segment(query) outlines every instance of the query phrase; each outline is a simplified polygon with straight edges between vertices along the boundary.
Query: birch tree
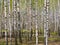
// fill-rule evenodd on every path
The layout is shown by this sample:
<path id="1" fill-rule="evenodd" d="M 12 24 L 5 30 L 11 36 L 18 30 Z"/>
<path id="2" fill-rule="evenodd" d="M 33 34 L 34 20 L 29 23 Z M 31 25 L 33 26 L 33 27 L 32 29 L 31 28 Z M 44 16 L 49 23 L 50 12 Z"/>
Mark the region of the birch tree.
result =
<path id="1" fill-rule="evenodd" d="M 4 30 L 4 19 L 3 21 L 4 17 L 4 0 L 2 0 L 2 5 L 1 3 L 2 7 L 1 12 L 2 10 L 1 15 L 1 32 L 3 28 Z"/>
<path id="2" fill-rule="evenodd" d="M 4 19 L 3 21 L 4 17 L 4 0 L 2 0 L 2 13 L 1 11 L 2 18 L 1 16 L 2 21 L 1 26 L 1 30 L 4 29 Z"/>
<path id="3" fill-rule="evenodd" d="M 21 33 L 21 23 L 20 25 L 21 21 L 20 23 L 21 18 L 20 20 L 21 16 L 20 7 L 20 0 L 17 0 L 17 26 L 18 32 L 19 42 L 23 43 L 22 42 Z"/>
<path id="4" fill-rule="evenodd" d="M 44 8 L 45 12 L 44 19 L 44 43 L 45 41 L 44 45 L 48 45 L 48 17 L 49 13 L 48 15 L 49 11 L 49 0 L 44 0 Z"/>
<path id="5" fill-rule="evenodd" d="M 9 24 L 8 28 L 10 29 L 8 29 L 10 33 L 10 45 L 12 45 L 12 16 L 11 13 L 12 15 L 11 11 L 12 12 L 11 8 L 12 8 L 10 4 L 13 3 L 11 1 L 13 0 L 7 0 L 8 4 L 8 21 L 9 19 L 8 24 Z"/>
<path id="6" fill-rule="evenodd" d="M 60 0 L 58 0 L 58 34 L 60 37 Z"/>
<path id="7" fill-rule="evenodd" d="M 15 45 L 19 45 L 17 43 L 17 0 L 13 0 L 13 10 L 14 20 L 13 18 L 14 22 L 13 21 L 14 24 L 14 33 L 15 41 Z"/>
<path id="8" fill-rule="evenodd" d="M 36 21 L 36 24 L 35 22 L 36 26 L 36 45 L 38 45 L 38 27 L 37 20 L 38 22 L 37 18 L 38 16 L 37 12 L 37 8 L 38 0 L 35 0 L 36 8 L 36 14 L 35 12 L 36 18 L 35 17 Z"/>
<path id="9" fill-rule="evenodd" d="M 2 37 L 2 32 L 1 27 L 2 15 L 2 1 L 0 1 L 0 7 L 1 5 L 0 10 L 1 10 L 0 13 L 0 37 Z"/>
<path id="10" fill-rule="evenodd" d="M 5 37 L 6 45 L 8 45 L 8 41 L 7 32 L 7 2 L 6 1 L 8 0 L 4 0 L 4 9 L 5 13 L 4 11 L 5 15 L 4 14 L 5 18 Z"/>
<path id="11" fill-rule="evenodd" d="M 30 31 L 29 36 L 29 40 L 33 39 L 32 38 L 32 32 L 31 27 L 32 29 L 31 24 L 32 23 L 31 20 L 32 22 L 31 18 L 32 14 L 31 16 L 31 0 L 30 0 L 26 2 L 27 4 L 27 15 L 29 18 L 28 19 L 29 31 Z M 30 3 L 27 3 L 28 2 Z"/>

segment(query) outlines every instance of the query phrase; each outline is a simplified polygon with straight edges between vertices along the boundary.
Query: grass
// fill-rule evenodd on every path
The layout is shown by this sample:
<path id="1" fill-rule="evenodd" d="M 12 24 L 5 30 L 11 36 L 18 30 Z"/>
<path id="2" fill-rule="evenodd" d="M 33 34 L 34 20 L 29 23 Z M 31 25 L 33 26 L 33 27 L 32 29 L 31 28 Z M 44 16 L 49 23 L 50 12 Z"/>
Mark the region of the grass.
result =
<path id="1" fill-rule="evenodd" d="M 18 41 L 19 45 L 30 45 L 28 44 L 33 45 L 36 43 L 36 38 L 34 36 L 31 41 L 29 41 L 24 38 L 23 43 L 19 43 Z M 50 38 L 47 40 L 54 42 L 60 42 L 57 40 L 60 40 L 60 38 Z M 44 37 L 39 37 L 39 44 L 44 44 Z M 4 38 L 2 39 L 0 39 L 0 45 L 5 45 L 6 44 Z M 14 42 L 14 38 L 11 40 L 13 40 L 12 43 L 14 45 L 15 41 Z M 10 39 L 8 37 L 9 41 L 8 40 L 9 45 L 10 45 Z M 50 43 L 49 42 L 49 44 L 50 44 Z"/>
<path id="2" fill-rule="evenodd" d="M 5 43 L 3 42 L 1 42 L 0 45 L 5 45 Z"/>
<path id="3" fill-rule="evenodd" d="M 20 31 L 23 33 L 22 36 L 22 40 L 24 41 L 28 41 L 29 36 L 28 38 L 30 31 L 24 29 Z M 49 37 L 48 41 L 60 41 L 60 40 L 59 36 L 58 38 L 53 36 L 57 36 L 58 33 L 56 32 L 52 33 L 54 32 L 50 32 L 50 35 L 53 37 Z M 40 42 L 44 42 L 44 33 L 43 32 L 45 31 L 42 30 L 38 32 L 41 33 L 38 37 L 39 41 Z M 32 36 L 32 41 L 35 42 L 36 41 L 35 30 L 32 30 L 34 34 L 33 38 Z M 2 45 L 4 45 L 4 42 L 1 42 Z M 5 30 L 2 30 L 2 32 L 5 32 Z M 6 31 L 9 32 L 9 30 Z"/>

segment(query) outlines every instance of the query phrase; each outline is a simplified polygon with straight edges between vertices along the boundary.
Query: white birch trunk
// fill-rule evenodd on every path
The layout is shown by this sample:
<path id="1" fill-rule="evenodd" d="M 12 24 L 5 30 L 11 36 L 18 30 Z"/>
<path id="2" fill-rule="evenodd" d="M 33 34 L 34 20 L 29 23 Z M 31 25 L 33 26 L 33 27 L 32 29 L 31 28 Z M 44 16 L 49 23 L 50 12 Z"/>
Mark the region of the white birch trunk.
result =
<path id="1" fill-rule="evenodd" d="M 4 11 L 5 15 L 6 18 L 6 1 L 4 1 L 5 6 L 4 4 L 4 9 L 5 13 Z M 5 21 L 5 41 L 6 39 L 6 19 Z"/>
<path id="2" fill-rule="evenodd" d="M 58 0 L 58 36 L 60 36 L 60 0 Z"/>
<path id="3" fill-rule="evenodd" d="M 58 13 L 58 26 L 60 27 L 59 21 L 60 23 L 59 19 L 60 21 L 60 0 L 58 0 L 58 10 L 59 8 Z"/>
<path id="4" fill-rule="evenodd" d="M 54 6 L 54 19 L 55 27 L 54 32 L 58 31 L 57 30 L 57 21 L 56 17 L 58 16 L 55 15 L 59 15 L 57 13 L 57 9 L 56 8 L 58 7 Z M 54 4 L 55 6 L 55 3 Z"/>
<path id="5" fill-rule="evenodd" d="M 11 18 L 12 20 L 11 15 L 11 11 L 10 4 L 10 0 L 8 0 L 8 11 L 9 21 L 9 25 L 10 37 L 10 45 L 12 45 L 12 25 L 11 20 L 12 22 Z"/>
<path id="6" fill-rule="evenodd" d="M 13 3 L 14 8 L 13 6 L 14 14 L 13 13 L 14 16 L 14 29 L 15 33 L 14 31 L 15 37 L 15 45 L 17 45 L 17 0 L 15 0 L 13 1 L 14 5 Z"/>
<path id="7" fill-rule="evenodd" d="M 35 12 L 36 18 L 36 45 L 38 45 L 38 23 L 37 25 L 38 20 L 37 19 L 38 15 L 37 12 L 38 14 L 37 10 L 38 0 L 34 0 L 37 2 L 35 2 L 36 6 L 36 14 Z"/>
<path id="8" fill-rule="evenodd" d="M 20 22 L 21 24 L 20 19 L 21 21 L 20 15 L 21 17 L 20 10 L 20 0 L 17 0 L 17 29 L 18 31 L 19 43 L 22 43 L 21 32 L 21 25 Z"/>
<path id="9" fill-rule="evenodd" d="M 16 5 L 17 7 L 16 0 L 14 0 L 14 6 L 13 4 L 14 8 L 13 6 L 14 12 L 13 10 L 14 14 L 14 29 L 16 30 L 17 29 L 16 25 L 16 21 L 17 11 L 16 13 L 17 10 Z"/>
<path id="10" fill-rule="evenodd" d="M 32 32 L 31 27 L 31 0 L 28 1 L 30 2 L 27 2 L 27 14 L 29 18 L 28 17 L 29 21 L 28 19 L 28 26 L 30 27 L 28 27 L 30 32 L 29 35 L 29 39 L 30 41 L 32 37 L 31 36 L 31 30 Z"/>
<path id="11" fill-rule="evenodd" d="M 1 25 L 2 15 L 2 0 L 0 3 L 1 4 L 0 7 L 1 5 L 0 10 L 1 10 L 0 13 L 0 38 L 2 35 Z"/>
<path id="12" fill-rule="evenodd" d="M 49 11 L 48 8 L 49 10 L 49 0 L 44 0 L 44 7 L 45 11 L 44 20 L 44 40 L 45 38 L 44 42 L 45 41 L 44 45 L 48 45 L 48 17 L 49 13 L 48 15 Z"/>
<path id="13" fill-rule="evenodd" d="M 8 41 L 7 34 L 7 0 L 4 0 L 4 9 L 5 13 L 4 11 L 5 15 L 5 37 L 6 45 L 8 45 Z"/>

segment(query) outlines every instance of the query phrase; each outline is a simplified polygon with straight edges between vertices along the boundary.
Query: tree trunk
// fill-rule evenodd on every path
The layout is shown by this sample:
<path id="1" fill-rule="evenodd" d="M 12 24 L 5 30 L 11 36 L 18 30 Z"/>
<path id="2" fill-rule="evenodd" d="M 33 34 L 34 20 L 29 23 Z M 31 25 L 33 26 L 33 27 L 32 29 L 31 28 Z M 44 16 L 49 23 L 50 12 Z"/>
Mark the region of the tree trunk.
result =
<path id="1" fill-rule="evenodd" d="M 17 21 L 17 26 L 18 32 L 19 42 L 22 43 L 21 31 L 21 19 L 20 8 L 20 0 L 18 0 L 17 3 L 17 18 L 18 16 Z"/>
<path id="2" fill-rule="evenodd" d="M 36 45 L 38 45 L 38 24 L 37 21 L 38 23 L 37 17 L 38 19 L 38 12 L 37 11 L 38 7 L 37 9 L 38 3 L 38 2 L 39 1 L 35 0 L 36 9 L 34 10 L 36 10 L 35 17 L 36 15 L 35 21 L 36 19 L 35 25 L 36 23 Z"/>
<path id="3" fill-rule="evenodd" d="M 14 33 L 15 41 L 15 45 L 18 45 L 17 40 L 17 0 L 14 0 L 13 3 L 13 9 L 14 21 Z"/>
<path id="4" fill-rule="evenodd" d="M 5 37 L 6 45 L 8 45 L 8 41 L 7 32 L 7 0 L 6 1 L 4 0 L 4 9 L 5 13 L 4 11 L 5 15 Z"/>
<path id="5" fill-rule="evenodd" d="M 45 12 L 44 19 L 44 45 L 48 45 L 48 18 L 49 12 L 48 14 L 49 10 L 49 0 L 44 0 L 44 8 Z"/>

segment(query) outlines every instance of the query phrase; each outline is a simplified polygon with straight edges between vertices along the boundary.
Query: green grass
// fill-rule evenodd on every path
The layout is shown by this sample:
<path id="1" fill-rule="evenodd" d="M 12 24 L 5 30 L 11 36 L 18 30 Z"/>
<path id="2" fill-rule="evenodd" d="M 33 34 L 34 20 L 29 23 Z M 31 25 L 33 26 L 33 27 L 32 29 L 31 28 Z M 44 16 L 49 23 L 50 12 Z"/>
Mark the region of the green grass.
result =
<path id="1" fill-rule="evenodd" d="M 1 40 L 0 45 L 5 45 L 5 43 L 6 42 L 2 41 Z"/>

